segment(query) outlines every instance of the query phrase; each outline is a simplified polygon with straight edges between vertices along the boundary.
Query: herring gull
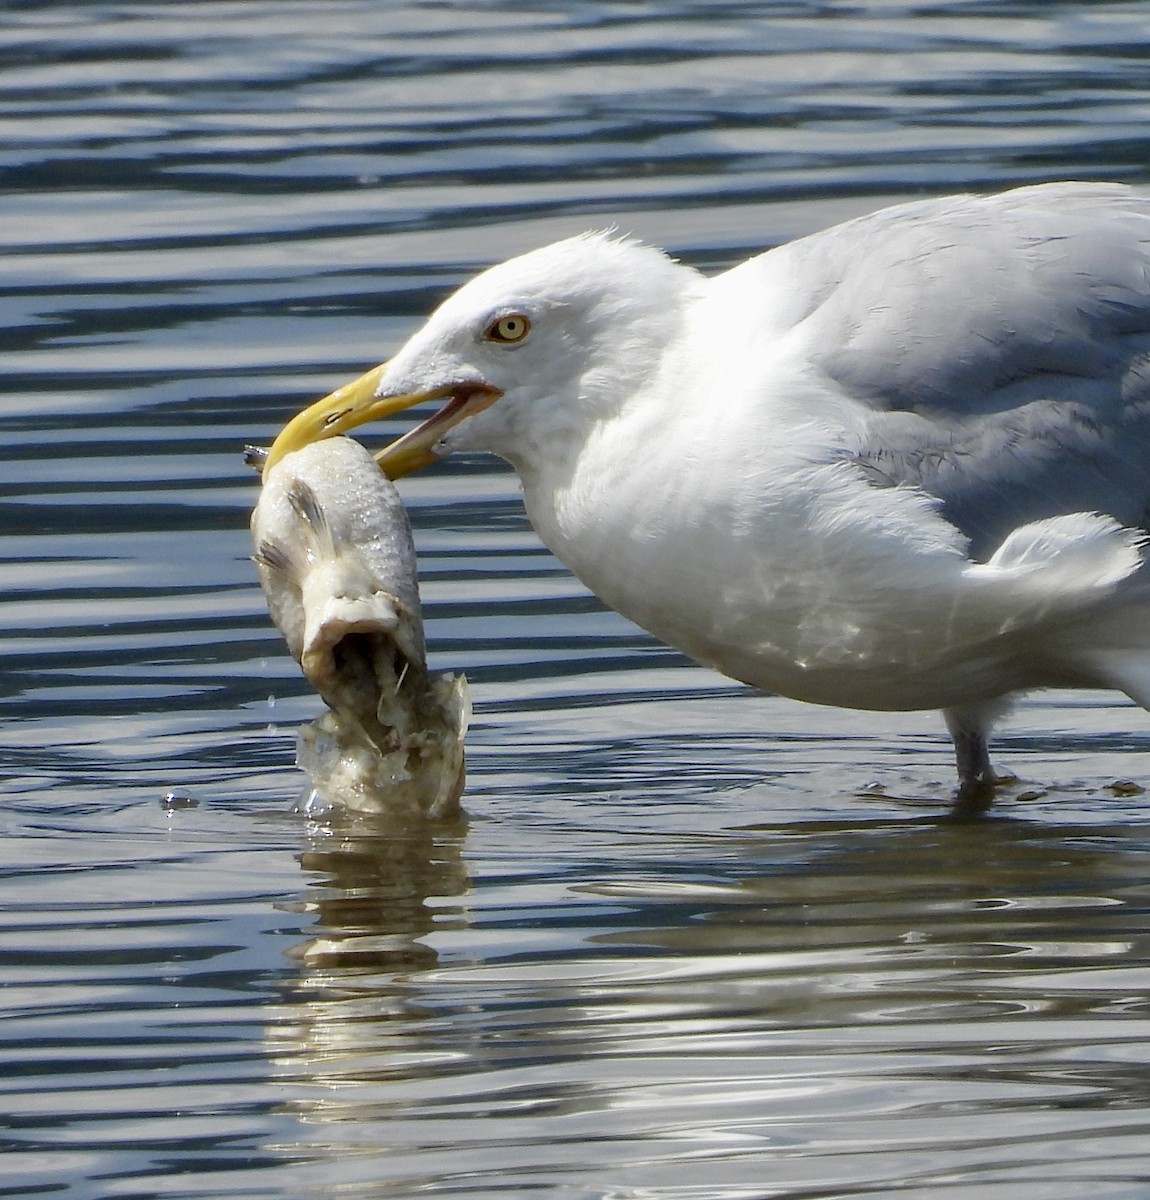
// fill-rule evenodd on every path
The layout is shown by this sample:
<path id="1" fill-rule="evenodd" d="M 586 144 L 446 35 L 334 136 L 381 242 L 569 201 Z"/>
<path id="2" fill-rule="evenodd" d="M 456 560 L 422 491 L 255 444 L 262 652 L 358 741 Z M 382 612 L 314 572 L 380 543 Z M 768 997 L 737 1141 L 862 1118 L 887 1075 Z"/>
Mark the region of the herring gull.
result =
<path id="1" fill-rule="evenodd" d="M 380 452 L 380 466 L 394 478 L 457 451 L 490 451 L 510 462 L 522 482 L 526 512 L 543 542 L 606 604 L 702 664 L 767 691 L 813 703 L 876 710 L 941 709 L 956 749 L 960 806 L 985 807 L 997 782 L 986 750 L 990 729 L 1018 694 L 1041 688 L 1114 688 L 1150 709 L 1150 571 L 1144 561 L 1150 506 L 1150 200 L 1124 185 L 1062 183 L 904 203 L 782 245 L 712 278 L 632 239 L 593 232 L 496 264 L 453 293 L 390 360 L 296 416 L 276 439 L 270 458 L 426 401 L 447 401 L 438 413 Z"/>

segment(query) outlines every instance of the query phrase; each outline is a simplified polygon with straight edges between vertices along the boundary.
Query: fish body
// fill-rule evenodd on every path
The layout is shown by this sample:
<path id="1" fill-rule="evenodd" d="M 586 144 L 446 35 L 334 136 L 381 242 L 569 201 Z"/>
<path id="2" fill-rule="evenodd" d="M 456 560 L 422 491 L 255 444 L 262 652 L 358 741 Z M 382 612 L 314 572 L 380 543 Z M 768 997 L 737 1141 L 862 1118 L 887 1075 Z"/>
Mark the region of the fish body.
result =
<path id="1" fill-rule="evenodd" d="M 300 731 L 296 756 L 321 801 L 361 811 L 441 818 L 456 812 L 465 775 L 463 741 L 470 713 L 466 680 L 461 676 L 428 674 L 413 540 L 403 503 L 368 451 L 351 439 L 334 437 L 283 457 L 267 474 L 251 523 L 257 566 L 271 617 L 303 671 L 330 710 Z"/>

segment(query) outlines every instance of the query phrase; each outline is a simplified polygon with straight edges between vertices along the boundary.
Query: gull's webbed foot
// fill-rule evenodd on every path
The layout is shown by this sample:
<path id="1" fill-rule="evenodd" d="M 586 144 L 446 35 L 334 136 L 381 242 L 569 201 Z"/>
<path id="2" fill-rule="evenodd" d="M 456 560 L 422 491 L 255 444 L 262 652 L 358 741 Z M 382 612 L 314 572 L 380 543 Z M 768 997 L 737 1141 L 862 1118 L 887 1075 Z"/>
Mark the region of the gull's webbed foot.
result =
<path id="1" fill-rule="evenodd" d="M 1001 780 L 992 770 L 986 775 L 960 777 L 959 786 L 954 796 L 951 811 L 952 816 L 961 818 L 985 815 L 992 805 L 997 788 Z"/>

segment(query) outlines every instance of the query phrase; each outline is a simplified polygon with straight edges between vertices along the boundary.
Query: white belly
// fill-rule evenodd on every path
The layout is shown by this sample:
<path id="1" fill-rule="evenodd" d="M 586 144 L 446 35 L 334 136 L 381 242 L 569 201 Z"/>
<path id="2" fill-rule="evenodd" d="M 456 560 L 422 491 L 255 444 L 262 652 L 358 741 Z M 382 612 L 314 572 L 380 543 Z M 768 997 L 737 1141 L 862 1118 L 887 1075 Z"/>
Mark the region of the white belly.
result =
<path id="1" fill-rule="evenodd" d="M 578 489 L 557 494 L 527 490 L 528 513 L 547 544 L 606 604 L 697 661 L 765 690 L 820 704 L 891 710 L 952 707 L 1028 688 L 1081 682 L 1073 667 L 1035 653 L 1035 633 L 1052 616 L 1065 615 L 1063 592 L 1045 593 L 1031 561 L 1017 571 L 973 564 L 965 557 L 961 540 L 925 497 L 907 489 L 873 489 L 845 466 L 806 466 L 754 490 L 736 473 L 725 484 L 711 472 L 649 480 L 613 491 L 601 481 L 582 504 Z"/>

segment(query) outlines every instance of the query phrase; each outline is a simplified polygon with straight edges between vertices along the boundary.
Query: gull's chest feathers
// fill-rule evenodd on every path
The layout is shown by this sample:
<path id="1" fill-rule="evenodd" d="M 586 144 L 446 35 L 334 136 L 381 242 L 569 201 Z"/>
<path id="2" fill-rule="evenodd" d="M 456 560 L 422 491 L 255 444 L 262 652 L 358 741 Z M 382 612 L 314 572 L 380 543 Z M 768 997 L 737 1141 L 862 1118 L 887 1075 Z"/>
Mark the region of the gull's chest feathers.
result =
<path id="1" fill-rule="evenodd" d="M 604 603 L 701 662 L 759 686 L 818 700 L 825 686 L 841 693 L 843 675 L 857 674 L 864 693 L 874 672 L 905 672 L 921 659 L 933 661 L 953 643 L 953 618 L 942 618 L 940 606 L 958 604 L 964 560 L 956 536 L 923 497 L 908 491 L 877 491 L 846 465 L 787 465 L 778 461 L 708 463 L 687 446 L 673 471 L 654 466 L 662 456 L 611 452 L 611 438 L 589 443 L 576 468 L 564 478 L 528 478 L 524 493 L 530 519 L 547 545 Z M 907 597 L 921 597 L 923 612 L 908 611 Z"/>

